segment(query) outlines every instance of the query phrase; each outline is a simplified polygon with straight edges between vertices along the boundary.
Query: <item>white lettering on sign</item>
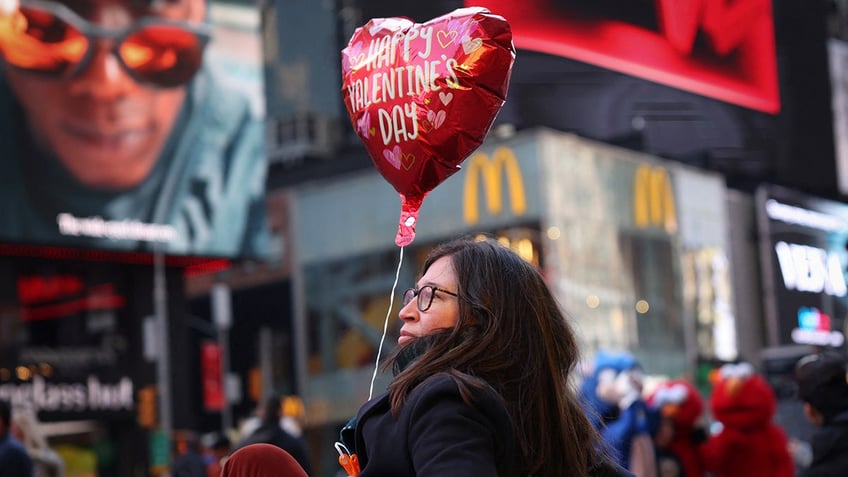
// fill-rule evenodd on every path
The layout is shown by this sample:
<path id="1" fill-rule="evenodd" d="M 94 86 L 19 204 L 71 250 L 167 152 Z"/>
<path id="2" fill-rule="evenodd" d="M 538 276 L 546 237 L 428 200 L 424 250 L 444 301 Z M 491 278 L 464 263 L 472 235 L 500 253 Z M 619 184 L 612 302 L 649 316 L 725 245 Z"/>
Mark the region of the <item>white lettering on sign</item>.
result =
<path id="1" fill-rule="evenodd" d="M 145 223 L 134 220 L 106 220 L 98 216 L 94 217 L 76 217 L 68 213 L 60 213 L 57 217 L 57 223 L 60 234 L 68 236 L 77 236 L 118 240 L 138 240 L 152 242 L 171 242 L 178 239 L 179 234 L 174 226 L 151 223 Z"/>
<path id="2" fill-rule="evenodd" d="M 825 293 L 832 296 L 845 296 L 848 292 L 839 256 L 835 253 L 829 253 L 823 249 L 806 245 L 790 244 L 781 241 L 775 244 L 775 249 L 784 284 L 787 289 L 813 293 Z"/>
<path id="3" fill-rule="evenodd" d="M 86 383 L 49 383 L 40 376 L 34 376 L 32 382 L 22 383 L 10 383 L 0 384 L 0 399 L 8 400 L 14 405 L 29 405 L 34 406 L 35 410 L 73 412 L 96 411 L 118 411 L 133 410 L 135 406 L 134 401 L 133 384 L 130 378 L 124 376 L 116 383 L 103 383 L 95 376 L 89 376 Z"/>
<path id="4" fill-rule="evenodd" d="M 773 199 L 766 201 L 765 208 L 767 215 L 772 219 L 781 221 L 790 224 L 832 232 L 845 230 L 848 226 L 842 218 L 822 212 L 810 210 L 799 207 L 781 203 Z"/>
<path id="5" fill-rule="evenodd" d="M 794 343 L 821 346 L 826 346 L 839 347 L 843 345 L 845 341 L 844 335 L 838 331 L 809 330 L 805 329 L 796 328 L 791 331 L 791 337 Z"/>

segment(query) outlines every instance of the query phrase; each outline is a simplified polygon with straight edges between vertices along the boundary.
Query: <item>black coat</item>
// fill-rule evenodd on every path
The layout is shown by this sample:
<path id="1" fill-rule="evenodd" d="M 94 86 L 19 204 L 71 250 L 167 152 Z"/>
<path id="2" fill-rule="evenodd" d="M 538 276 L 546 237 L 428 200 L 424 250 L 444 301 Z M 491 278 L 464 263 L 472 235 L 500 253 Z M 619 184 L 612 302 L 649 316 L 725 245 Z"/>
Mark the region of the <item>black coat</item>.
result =
<path id="1" fill-rule="evenodd" d="M 494 390 L 488 389 L 475 393 L 475 408 L 465 404 L 453 379 L 446 375 L 437 375 L 414 388 L 401 409 L 397 419 L 391 415 L 387 394 L 380 395 L 363 405 L 358 414 L 354 442 L 361 469 L 360 477 L 421 477 L 514 476 L 519 451 L 506 407 Z"/>
<path id="2" fill-rule="evenodd" d="M 802 473 L 802 477 L 842 477 L 848 474 L 848 410 L 836 416 L 831 422 L 814 432 L 812 439 L 813 460 L 809 468 Z"/>
<path id="3" fill-rule="evenodd" d="M 473 408 L 462 401 L 456 381 L 446 375 L 436 375 L 414 388 L 401 408 L 397 420 L 391 415 L 387 394 L 381 395 L 364 404 L 357 415 L 353 443 L 360 462 L 361 477 L 460 477 L 477 476 L 520 477 L 521 452 L 511 424 L 511 419 L 500 396 L 491 388 L 475 391 Z M 603 463 L 590 471 L 591 475 L 606 476 L 633 475 L 613 464 Z"/>

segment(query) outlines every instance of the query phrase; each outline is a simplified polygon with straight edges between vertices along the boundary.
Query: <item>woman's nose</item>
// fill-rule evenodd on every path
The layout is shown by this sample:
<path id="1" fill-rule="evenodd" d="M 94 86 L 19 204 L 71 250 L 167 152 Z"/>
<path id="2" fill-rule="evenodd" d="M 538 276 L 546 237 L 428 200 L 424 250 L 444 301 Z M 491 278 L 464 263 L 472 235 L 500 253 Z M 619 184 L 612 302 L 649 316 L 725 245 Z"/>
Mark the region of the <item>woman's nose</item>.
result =
<path id="1" fill-rule="evenodd" d="M 399 312 L 399 317 L 403 322 L 410 321 L 416 319 L 418 312 L 416 300 L 411 300 L 410 302 L 402 306 Z"/>

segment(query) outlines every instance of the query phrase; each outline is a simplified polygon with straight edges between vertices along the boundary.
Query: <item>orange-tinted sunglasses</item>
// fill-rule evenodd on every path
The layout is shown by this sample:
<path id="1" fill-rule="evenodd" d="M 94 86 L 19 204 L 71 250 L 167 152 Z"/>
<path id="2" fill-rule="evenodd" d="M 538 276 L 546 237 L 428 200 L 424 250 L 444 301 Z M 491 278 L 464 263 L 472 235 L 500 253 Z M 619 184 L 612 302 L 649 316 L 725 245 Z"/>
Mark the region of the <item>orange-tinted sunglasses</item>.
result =
<path id="1" fill-rule="evenodd" d="M 113 39 L 112 51 L 128 74 L 139 82 L 159 87 L 173 87 L 183 85 L 195 75 L 202 65 L 203 51 L 210 38 L 211 28 L 205 24 L 194 24 L 146 16 L 123 30 L 107 29 L 85 20 L 63 4 L 42 0 L 22 0 L 19 9 L 11 14 L 0 16 L 0 53 L 7 64 L 26 71 L 57 77 L 69 78 L 83 70 L 94 56 L 98 39 Z"/>

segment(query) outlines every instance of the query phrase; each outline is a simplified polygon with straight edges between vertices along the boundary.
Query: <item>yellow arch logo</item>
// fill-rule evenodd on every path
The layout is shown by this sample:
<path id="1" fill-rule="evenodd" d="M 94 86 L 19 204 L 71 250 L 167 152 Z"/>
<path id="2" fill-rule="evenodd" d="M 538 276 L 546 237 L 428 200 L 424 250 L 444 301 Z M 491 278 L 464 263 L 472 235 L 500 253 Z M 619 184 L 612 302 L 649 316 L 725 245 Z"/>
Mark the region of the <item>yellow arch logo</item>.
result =
<path id="1" fill-rule="evenodd" d="M 508 189 L 511 202 L 511 211 L 517 215 L 523 215 L 527 210 L 525 191 L 522 174 L 514 152 L 509 147 L 501 146 L 494 150 L 491 159 L 486 153 L 476 152 L 467 161 L 467 173 L 465 178 L 463 207 L 464 219 L 467 224 L 476 224 L 479 220 L 479 209 L 478 205 L 480 176 L 483 180 L 487 211 L 491 214 L 498 214 L 503 210 L 502 189 L 502 175 L 506 175 Z"/>
<path id="2" fill-rule="evenodd" d="M 638 167 L 634 177 L 633 201 L 634 207 L 634 221 L 637 228 L 662 227 L 669 233 L 677 232 L 677 222 L 675 201 L 668 173 L 663 167 L 655 167 L 647 164 L 643 164 Z"/>

